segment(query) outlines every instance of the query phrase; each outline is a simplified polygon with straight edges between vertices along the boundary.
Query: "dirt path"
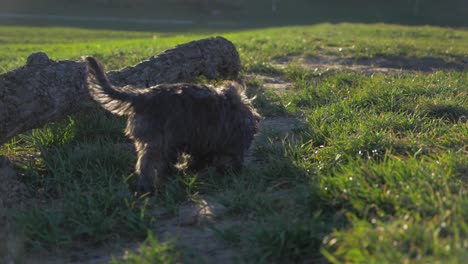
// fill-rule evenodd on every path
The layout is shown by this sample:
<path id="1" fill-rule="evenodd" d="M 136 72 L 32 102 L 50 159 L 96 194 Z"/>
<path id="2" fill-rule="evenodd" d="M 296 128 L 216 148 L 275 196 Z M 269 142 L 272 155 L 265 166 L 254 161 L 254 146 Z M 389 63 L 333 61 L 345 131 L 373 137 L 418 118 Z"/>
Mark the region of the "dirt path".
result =
<path id="1" fill-rule="evenodd" d="M 315 56 L 289 56 L 276 59 L 272 63 L 279 68 L 284 68 L 290 63 L 296 64 L 310 70 L 334 70 L 359 72 L 364 74 L 385 73 L 383 74 L 396 73 L 400 73 L 404 71 L 415 71 L 430 72 L 436 70 L 454 70 L 461 71 L 468 70 L 468 57 L 452 57 L 449 62 L 441 58 L 430 57 L 426 58 L 422 58 L 398 56 L 378 56 L 371 58 L 348 58 L 329 55 L 317 55 Z"/>

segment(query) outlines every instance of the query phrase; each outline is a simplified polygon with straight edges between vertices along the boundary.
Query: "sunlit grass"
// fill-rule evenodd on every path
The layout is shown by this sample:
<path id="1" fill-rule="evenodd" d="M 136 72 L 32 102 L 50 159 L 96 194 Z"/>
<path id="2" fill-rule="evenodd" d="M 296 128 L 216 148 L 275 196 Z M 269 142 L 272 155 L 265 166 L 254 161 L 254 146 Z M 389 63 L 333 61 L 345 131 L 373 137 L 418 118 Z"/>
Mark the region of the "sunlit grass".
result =
<path id="1" fill-rule="evenodd" d="M 168 242 L 162 243 L 156 238 L 149 234 L 145 242 L 140 245 L 139 250 L 140 253 L 130 252 L 126 252 L 126 255 L 123 256 L 121 260 L 114 259 L 109 263 L 114 264 L 124 263 L 129 264 L 159 264 L 178 263 L 180 260 L 180 255 L 174 248 L 173 244 Z"/>
<path id="2" fill-rule="evenodd" d="M 52 28 L 0 27 L 0 72 L 11 70 L 22 65 L 30 53 L 44 50 L 52 59 L 79 59 L 84 55 L 96 55 L 101 58 L 109 69 L 116 69 L 136 63 L 151 56 L 156 55 L 163 50 L 188 41 L 221 34 L 235 43 L 241 55 L 244 69 L 248 71 L 264 71 L 270 69 L 271 59 L 292 55 L 300 55 L 331 54 L 343 57 L 372 57 L 377 55 L 398 56 L 435 57 L 445 58 L 449 60 L 453 56 L 466 56 L 466 43 L 468 39 L 468 33 L 464 30 L 433 27 L 411 27 L 377 24 L 373 25 L 353 24 L 326 24 L 303 27 L 287 27 L 226 33 L 219 32 L 177 35 L 146 32 L 142 33 L 125 31 L 88 30 L 71 28 Z"/>
<path id="3" fill-rule="evenodd" d="M 468 75 L 466 71 L 405 72 L 385 75 L 330 71 L 322 74 L 291 63 L 284 69 L 276 68 L 272 62 L 280 57 L 326 54 L 342 57 L 407 56 L 440 58 L 447 61 L 467 54 L 468 33 L 464 30 L 446 29 L 434 27 L 408 27 L 388 25 L 324 24 L 315 26 L 275 28 L 222 34 L 238 46 L 245 73 L 257 73 L 281 77 L 293 83 L 293 88 L 280 93 L 262 89 L 262 82 L 254 78 L 248 82 L 257 107 L 266 119 L 294 117 L 299 125 L 290 129 L 295 133 L 293 140 L 274 130 L 263 132 L 253 154 L 261 161 L 249 164 L 241 174 L 221 177 L 209 169 L 198 173 L 181 173 L 169 181 L 164 192 L 155 199 L 138 199 L 130 191 L 134 158 L 123 134 L 124 120 L 99 111 L 84 113 L 17 137 L 2 147 L 0 151 L 14 160 L 24 183 L 39 197 L 49 202 L 42 208 L 12 213 L 29 246 L 66 248 L 78 241 L 94 243 L 145 236 L 154 223 L 150 211 L 153 206 L 163 206 L 172 213 L 177 211 L 179 204 L 198 195 L 214 196 L 227 207 L 227 216 L 246 220 L 244 224 L 215 229 L 218 239 L 242 253 L 241 258 L 251 262 L 274 263 L 294 262 L 371 263 L 400 263 L 427 262 L 460 263 L 467 257 L 468 243 L 467 207 L 468 127 L 460 118 L 468 115 Z M 20 67 L 31 52 L 46 51 L 52 59 L 79 59 L 83 55 L 93 55 L 102 60 L 108 69 L 115 69 L 136 63 L 175 45 L 211 35 L 201 34 L 171 36 L 158 34 L 65 29 L 38 29 L 0 27 L 0 72 Z M 171 246 L 150 236 L 138 254 L 130 254 L 129 261 L 172 261 L 179 256 Z"/>

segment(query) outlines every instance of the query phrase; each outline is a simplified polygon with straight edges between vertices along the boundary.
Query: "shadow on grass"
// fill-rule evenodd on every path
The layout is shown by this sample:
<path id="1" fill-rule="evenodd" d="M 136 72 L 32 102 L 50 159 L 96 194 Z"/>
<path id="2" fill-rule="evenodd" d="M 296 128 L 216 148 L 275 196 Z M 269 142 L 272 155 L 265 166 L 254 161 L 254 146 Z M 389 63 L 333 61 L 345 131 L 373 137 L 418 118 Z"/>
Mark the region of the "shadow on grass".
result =
<path id="1" fill-rule="evenodd" d="M 452 56 L 447 60 L 442 58 L 428 57 L 419 58 L 411 56 L 378 56 L 366 58 L 343 58 L 331 55 L 317 55 L 313 56 L 309 56 L 303 59 L 300 58 L 303 65 L 311 68 L 325 68 L 349 70 L 353 70 L 362 72 L 366 72 L 370 70 L 382 72 L 379 68 L 401 70 L 409 70 L 426 72 L 430 72 L 436 70 L 448 70 L 463 71 L 468 68 L 468 57 L 460 56 Z M 274 61 L 281 65 L 285 65 L 299 58 L 296 56 L 284 56 L 275 58 Z"/>
<path id="2" fill-rule="evenodd" d="M 399 56 L 377 56 L 373 58 L 365 58 L 353 60 L 348 60 L 343 63 L 346 64 L 353 64 L 369 66 L 376 66 L 386 68 L 393 68 L 407 70 L 414 70 L 426 72 L 434 70 L 443 70 L 441 69 L 462 71 L 466 69 L 468 60 L 468 57 L 453 57 L 453 61 L 447 61 L 441 58 L 428 57 L 422 58 L 409 57 Z"/>
<path id="3" fill-rule="evenodd" d="M 428 104 L 424 106 L 423 105 L 423 110 L 426 114 L 428 117 L 435 118 L 441 118 L 447 120 L 451 122 L 457 122 L 464 116 L 468 116 L 468 108 L 457 105 L 441 104 Z"/>

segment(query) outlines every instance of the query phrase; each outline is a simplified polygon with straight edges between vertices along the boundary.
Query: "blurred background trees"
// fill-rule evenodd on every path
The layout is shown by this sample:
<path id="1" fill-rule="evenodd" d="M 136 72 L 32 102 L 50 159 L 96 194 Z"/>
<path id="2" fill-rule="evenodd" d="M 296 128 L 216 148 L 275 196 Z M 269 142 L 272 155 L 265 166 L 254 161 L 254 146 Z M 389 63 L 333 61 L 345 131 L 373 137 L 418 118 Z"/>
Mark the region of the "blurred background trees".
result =
<path id="1" fill-rule="evenodd" d="M 369 23 L 380 22 L 400 24 L 426 24 L 448 26 L 468 26 L 468 0 L 395 0 L 389 1 L 379 0 L 238 0 L 0 0 L 0 13 L 42 14 L 57 15 L 77 15 L 143 18 L 172 19 L 189 19 L 199 21 L 218 19 L 230 21 L 242 21 L 244 25 L 253 26 L 271 26 L 291 24 L 307 24 L 327 22 L 358 22 Z"/>

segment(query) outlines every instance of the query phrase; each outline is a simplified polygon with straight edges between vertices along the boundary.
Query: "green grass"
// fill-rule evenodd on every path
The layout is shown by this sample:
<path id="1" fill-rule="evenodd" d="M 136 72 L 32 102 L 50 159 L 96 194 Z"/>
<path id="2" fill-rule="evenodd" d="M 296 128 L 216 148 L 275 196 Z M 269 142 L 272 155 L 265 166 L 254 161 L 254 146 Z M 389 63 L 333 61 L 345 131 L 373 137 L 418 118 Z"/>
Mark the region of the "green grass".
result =
<path id="1" fill-rule="evenodd" d="M 132 164 L 136 160 L 129 152 L 122 134 L 122 120 L 108 117 L 101 112 L 79 115 L 61 123 L 49 125 L 40 130 L 33 130 L 30 134 L 18 136 L 14 143 L 5 145 L 6 153 L 14 159 L 20 160 L 17 165 L 21 169 L 23 181 L 42 199 L 48 202 L 49 206 L 35 208 L 15 214 L 15 221 L 25 234 L 30 245 L 40 247 L 61 247 L 68 246 L 78 239 L 95 243 L 99 243 L 114 238 L 130 236 L 144 236 L 151 224 L 151 216 L 145 213 L 148 206 L 148 199 L 135 199 L 127 183 L 132 174 Z M 21 160 L 24 153 L 33 153 L 29 160 Z"/>
<path id="2" fill-rule="evenodd" d="M 118 264 L 122 263 L 133 264 L 158 264 L 179 263 L 177 262 L 180 258 L 180 255 L 175 250 L 173 245 L 169 242 L 163 243 L 159 242 L 156 237 L 155 239 L 150 233 L 144 243 L 141 244 L 139 248 L 140 254 L 132 252 L 129 252 L 124 256 L 122 260 L 112 259 L 111 264 Z"/>
<path id="3" fill-rule="evenodd" d="M 210 169 L 194 174 L 180 173 L 168 183 L 165 192 L 156 198 L 135 198 L 130 192 L 134 159 L 123 134 L 124 120 L 98 111 L 79 114 L 17 137 L 0 149 L 15 161 L 22 178 L 34 195 L 47 203 L 31 210 L 11 212 L 11 216 L 24 235 L 29 246 L 65 249 L 76 243 L 107 243 L 115 239 L 143 238 L 155 223 L 150 209 L 159 204 L 176 213 L 179 204 L 200 194 L 213 196 L 227 207 L 226 217 L 246 220 L 241 224 L 213 229 L 219 241 L 238 250 L 245 261 L 265 263 L 303 262 L 324 263 L 460 263 L 468 257 L 468 201 L 467 197 L 468 147 L 468 125 L 457 120 L 468 115 L 468 71 L 441 70 L 429 73 L 411 72 L 366 75 L 356 72 L 329 71 L 323 74 L 303 68 L 293 62 L 283 69 L 275 67 L 273 60 L 291 55 L 300 57 L 321 54 L 350 58 L 383 56 L 432 57 L 448 61 L 468 55 L 468 31 L 431 27 L 409 27 L 389 25 L 323 24 L 314 26 L 275 28 L 222 34 L 238 46 L 246 74 L 258 73 L 282 77 L 294 84 L 294 88 L 278 94 L 261 88 L 262 82 L 256 79 L 249 81 L 252 95 L 257 94 L 256 105 L 265 118 L 287 117 L 297 118 L 300 125 L 290 129 L 295 132 L 294 141 L 273 129 L 264 133 L 253 154 L 261 161 L 249 165 L 239 176 L 220 177 Z M 22 65 L 29 53 L 40 50 L 47 52 L 53 59 L 78 59 L 83 55 L 96 55 L 110 70 L 132 64 L 180 43 L 208 36 L 207 34 L 174 35 L 84 30 L 62 28 L 40 29 L 0 27 L 0 72 L 6 72 Z M 183 250 L 161 242 L 150 235 L 137 254 L 130 254 L 129 262 L 167 263 L 183 257 Z"/>
<path id="4" fill-rule="evenodd" d="M 350 58 L 373 57 L 378 55 L 395 56 L 436 57 L 449 60 L 455 56 L 466 56 L 466 43 L 468 39 L 468 33 L 464 30 L 433 27 L 410 27 L 378 24 L 374 25 L 354 24 L 324 24 L 315 26 L 299 27 L 287 27 L 258 30 L 248 30 L 240 32 L 223 34 L 235 43 L 239 50 L 245 71 L 250 71 L 272 73 L 276 71 L 271 65 L 271 59 L 293 55 L 299 55 L 306 56 L 320 54 L 327 54 Z M 221 34 L 220 32 L 172 35 L 155 33 L 138 33 L 123 31 L 113 31 L 60 28 L 37 28 L 11 27 L 1 26 L 0 31 L 0 73 L 11 70 L 24 64 L 28 55 L 33 52 L 44 51 L 53 59 L 61 60 L 68 59 L 79 59 L 84 55 L 94 55 L 102 59 L 108 69 L 116 69 L 136 63 L 175 45 L 189 41 L 213 35 Z"/>

